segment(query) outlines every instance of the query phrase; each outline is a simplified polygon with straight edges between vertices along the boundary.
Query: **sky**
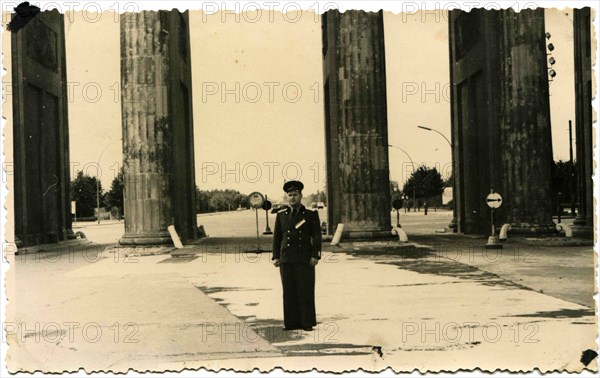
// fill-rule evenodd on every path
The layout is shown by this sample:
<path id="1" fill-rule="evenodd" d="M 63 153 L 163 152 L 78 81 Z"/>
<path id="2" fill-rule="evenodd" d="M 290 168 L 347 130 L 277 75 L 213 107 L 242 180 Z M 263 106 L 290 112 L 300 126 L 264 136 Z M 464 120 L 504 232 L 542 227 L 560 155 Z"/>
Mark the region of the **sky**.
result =
<path id="1" fill-rule="evenodd" d="M 285 179 L 300 178 L 305 184 L 305 195 L 325 188 L 325 151 L 322 80 L 321 34 L 320 19 L 313 13 L 305 10 L 301 12 L 233 15 L 191 13 L 190 20 L 196 184 L 202 189 L 236 189 L 243 193 L 259 191 L 276 200 L 284 196 L 281 187 Z M 435 15 L 384 13 L 387 83 L 389 143 L 399 148 L 390 148 L 390 179 L 402 183 L 412 171 L 407 153 L 414 163 L 435 166 L 445 175 L 450 174 L 450 148 L 443 136 L 419 129 L 416 125 L 427 125 L 450 138 L 448 33 L 446 13 Z M 107 190 L 122 163 L 121 141 L 119 24 L 113 12 L 99 14 L 71 13 L 65 16 L 67 59 L 68 69 L 71 175 L 82 169 L 95 176 L 99 160 L 102 186 Z M 568 160 L 568 119 L 574 119 L 572 21 L 570 12 L 546 11 L 546 28 L 552 35 L 557 75 L 550 85 L 554 159 Z M 5 62 L 10 61 L 9 40 L 3 33 L 3 50 Z M 10 97 L 4 104 L 10 114 Z"/>

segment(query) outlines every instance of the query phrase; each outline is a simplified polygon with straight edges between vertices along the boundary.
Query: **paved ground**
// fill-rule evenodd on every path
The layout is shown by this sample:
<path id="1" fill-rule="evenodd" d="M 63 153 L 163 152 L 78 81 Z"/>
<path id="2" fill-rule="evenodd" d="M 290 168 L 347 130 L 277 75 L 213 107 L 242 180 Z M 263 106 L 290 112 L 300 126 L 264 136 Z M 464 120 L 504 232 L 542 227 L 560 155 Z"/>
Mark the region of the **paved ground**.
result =
<path id="1" fill-rule="evenodd" d="M 207 234 L 212 237 L 256 237 L 256 213 L 252 210 L 228 212 L 205 214 L 198 215 L 198 225 L 203 225 Z M 447 227 L 452 217 L 452 212 L 445 210 L 436 211 L 431 210 L 426 217 L 422 212 L 415 213 L 411 212 L 405 213 L 401 209 L 400 218 L 401 225 L 409 235 L 424 234 L 430 234 Z M 83 231 L 88 238 L 98 243 L 106 243 L 117 242 L 124 232 L 124 225 L 122 221 L 110 220 L 101 222 L 100 226 L 94 222 L 79 222 L 73 225 L 74 231 Z M 265 211 L 260 210 L 258 216 L 258 228 L 260 236 L 267 228 Z M 318 209 L 321 222 L 327 220 L 327 209 Z M 269 228 L 273 229 L 276 215 L 269 212 Z M 397 222 L 395 210 L 392 214 L 393 225 Z M 87 235 L 89 230 L 91 234 Z"/>
<path id="2" fill-rule="evenodd" d="M 424 235 L 420 230 L 442 228 L 449 219 L 449 213 L 432 216 L 433 224 L 422 224 L 418 213 L 402 222 L 413 243 L 403 244 L 396 242 L 343 243 L 337 247 L 327 246 L 317 270 L 317 310 L 319 325 L 313 332 L 282 332 L 281 290 L 278 272 L 271 264 L 269 254 L 244 253 L 257 247 L 251 235 L 235 238 L 216 236 L 210 225 L 232 225 L 241 235 L 251 233 L 254 213 L 205 216 L 202 220 L 210 237 L 175 253 L 140 256 L 131 255 L 132 249 L 115 249 L 112 242 L 122 235 L 122 223 L 78 225 L 95 244 L 74 246 L 57 251 L 8 257 L 12 273 L 7 281 L 9 303 L 6 335 L 10 344 L 8 364 L 11 371 L 38 369 L 53 371 L 85 367 L 88 371 L 105 368 L 123 372 L 128 368 L 156 370 L 206 367 L 268 370 L 279 365 L 289 370 L 321 369 L 330 372 L 356 369 L 379 370 L 391 365 L 395 370 L 451 370 L 462 368 L 529 370 L 538 367 L 543 371 L 555 369 L 579 371 L 585 366 L 579 361 L 583 350 L 596 349 L 597 321 L 590 298 L 593 292 L 593 252 L 590 246 L 542 246 L 540 240 L 510 239 L 500 256 L 480 247 L 486 240 L 449 234 Z M 264 249 L 270 248 L 269 237 L 261 237 Z M 597 359 L 587 367 L 597 370 Z"/>

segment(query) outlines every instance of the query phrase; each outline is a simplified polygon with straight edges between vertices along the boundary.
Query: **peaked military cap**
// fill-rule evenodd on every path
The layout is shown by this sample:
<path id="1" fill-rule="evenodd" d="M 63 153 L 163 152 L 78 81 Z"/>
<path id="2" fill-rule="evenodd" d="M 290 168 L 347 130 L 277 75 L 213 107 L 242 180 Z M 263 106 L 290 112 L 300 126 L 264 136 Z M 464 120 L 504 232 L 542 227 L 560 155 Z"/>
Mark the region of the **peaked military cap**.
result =
<path id="1" fill-rule="evenodd" d="M 302 191 L 304 187 L 303 183 L 299 181 L 293 180 L 294 181 L 289 181 L 285 183 L 284 182 L 283 188 L 284 192 L 288 193 L 289 192 L 295 190 Z"/>

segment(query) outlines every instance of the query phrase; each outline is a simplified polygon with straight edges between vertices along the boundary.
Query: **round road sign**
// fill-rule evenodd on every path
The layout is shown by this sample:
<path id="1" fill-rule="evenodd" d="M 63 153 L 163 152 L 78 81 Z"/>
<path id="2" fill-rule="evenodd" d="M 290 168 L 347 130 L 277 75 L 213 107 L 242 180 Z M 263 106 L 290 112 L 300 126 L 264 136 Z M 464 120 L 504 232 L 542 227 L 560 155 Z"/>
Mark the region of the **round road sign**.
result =
<path id="1" fill-rule="evenodd" d="M 262 209 L 267 211 L 271 209 L 272 208 L 272 204 L 269 200 L 265 200 L 263 204 L 262 205 Z"/>
<path id="2" fill-rule="evenodd" d="M 248 195 L 250 206 L 256 209 L 257 209 L 261 208 L 265 200 L 263 195 L 258 192 L 254 192 Z"/>
<path id="3" fill-rule="evenodd" d="M 487 197 L 486 199 L 487 205 L 491 208 L 495 209 L 500 207 L 502 203 L 502 198 L 500 194 L 496 193 L 490 193 Z"/>

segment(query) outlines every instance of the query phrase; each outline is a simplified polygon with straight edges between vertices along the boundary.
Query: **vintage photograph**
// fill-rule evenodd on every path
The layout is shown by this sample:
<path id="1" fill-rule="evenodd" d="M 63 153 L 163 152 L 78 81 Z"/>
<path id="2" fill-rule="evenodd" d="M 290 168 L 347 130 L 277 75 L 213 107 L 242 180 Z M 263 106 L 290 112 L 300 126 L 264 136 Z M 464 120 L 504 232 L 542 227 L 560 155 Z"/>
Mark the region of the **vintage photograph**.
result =
<path id="1" fill-rule="evenodd" d="M 532 373 L 576 373 L 583 377 L 598 375 L 598 145 L 598 3 L 591 1 L 557 2 L 366 2 L 344 1 L 250 2 L 38 2 L 2 2 L 2 279 L 2 372 L 7 374 L 114 373 L 197 376 L 226 370 L 241 376 L 278 372 L 289 376 L 357 372 L 372 374 L 479 372 Z"/>

